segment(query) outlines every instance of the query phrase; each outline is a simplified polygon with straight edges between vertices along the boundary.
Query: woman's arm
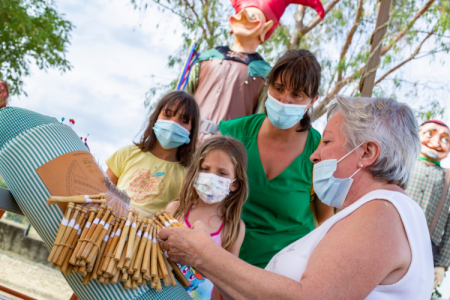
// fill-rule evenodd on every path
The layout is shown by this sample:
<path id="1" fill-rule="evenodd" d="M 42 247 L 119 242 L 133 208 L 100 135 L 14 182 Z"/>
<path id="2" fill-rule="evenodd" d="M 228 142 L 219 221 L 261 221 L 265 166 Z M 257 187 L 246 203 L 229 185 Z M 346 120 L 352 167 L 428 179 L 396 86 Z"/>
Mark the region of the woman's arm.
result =
<path id="1" fill-rule="evenodd" d="M 106 174 L 110 179 L 114 185 L 118 185 L 117 184 L 119 178 L 114 174 L 110 168 L 108 168 L 106 172 Z"/>
<path id="2" fill-rule="evenodd" d="M 175 212 L 178 207 L 180 202 L 176 200 L 171 201 L 166 207 L 165 210 L 166 210 L 173 216 Z"/>
<path id="3" fill-rule="evenodd" d="M 322 299 L 364 299 L 378 284 L 392 284 L 400 280 L 407 272 L 411 259 L 410 249 L 399 214 L 393 205 L 386 201 L 371 201 L 332 227 L 325 237 L 321 240 L 310 257 L 305 271 L 299 283 L 280 275 L 251 266 L 223 249 L 212 241 L 204 225 L 200 222 L 194 223 L 194 229 L 168 228 L 160 231 L 160 238 L 166 241 L 163 244 L 169 255 L 184 264 L 191 265 L 207 277 L 226 294 L 236 299 L 303 299 L 307 300 Z"/>

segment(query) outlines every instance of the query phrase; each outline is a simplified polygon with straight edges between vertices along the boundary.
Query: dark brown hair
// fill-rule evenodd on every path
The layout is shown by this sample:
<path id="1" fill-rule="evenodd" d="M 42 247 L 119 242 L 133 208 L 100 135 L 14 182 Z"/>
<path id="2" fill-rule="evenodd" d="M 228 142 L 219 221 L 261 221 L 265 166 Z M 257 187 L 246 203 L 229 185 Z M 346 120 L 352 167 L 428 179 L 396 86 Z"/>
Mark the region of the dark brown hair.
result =
<path id="1" fill-rule="evenodd" d="M 199 108 L 193 96 L 190 94 L 183 91 L 172 91 L 165 95 L 157 104 L 156 108 L 149 118 L 149 122 L 139 142 L 134 144 L 139 147 L 142 152 L 148 152 L 154 149 L 157 139 L 153 129 L 159 115 L 163 109 L 170 109 L 173 114 L 181 113 L 185 121 L 191 122 L 191 128 L 189 136 L 190 140 L 189 144 L 184 144 L 177 148 L 177 159 L 183 166 L 187 167 L 194 153 L 197 142 L 200 118 L 200 113 Z"/>
<path id="2" fill-rule="evenodd" d="M 239 236 L 240 226 L 240 219 L 242 208 L 248 196 L 249 191 L 247 175 L 246 171 L 247 167 L 247 154 L 244 145 L 236 139 L 229 136 L 215 136 L 205 140 L 196 152 L 188 169 L 182 186 L 179 195 L 179 205 L 174 214 L 174 217 L 183 221 L 190 207 L 196 205 L 199 197 L 195 189 L 194 184 L 201 166 L 204 160 L 208 154 L 214 151 L 224 151 L 229 157 L 233 164 L 235 172 L 235 179 L 239 184 L 238 189 L 230 193 L 221 203 L 221 207 L 220 211 L 224 214 L 220 216 L 224 221 L 224 228 L 227 230 L 222 230 L 221 236 L 222 238 L 222 247 L 229 252 Z"/>
<path id="3" fill-rule="evenodd" d="M 287 89 L 305 93 L 308 97 L 312 99 L 318 95 L 321 77 L 321 68 L 315 56 L 310 51 L 303 49 L 288 50 L 282 57 L 280 57 L 270 72 L 268 76 L 267 82 L 269 86 L 274 86 L 276 80 L 279 78 L 281 82 Z M 297 132 L 301 132 L 309 130 L 311 126 L 311 120 L 308 109 L 300 123 Z"/>

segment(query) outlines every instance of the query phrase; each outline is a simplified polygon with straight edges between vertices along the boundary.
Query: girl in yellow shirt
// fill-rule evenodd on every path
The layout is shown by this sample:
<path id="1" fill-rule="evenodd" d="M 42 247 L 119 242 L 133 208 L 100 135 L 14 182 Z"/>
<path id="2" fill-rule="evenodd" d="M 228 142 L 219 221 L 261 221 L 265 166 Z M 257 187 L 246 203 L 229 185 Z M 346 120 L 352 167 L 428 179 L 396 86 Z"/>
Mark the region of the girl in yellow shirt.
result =
<path id="1" fill-rule="evenodd" d="M 105 161 L 108 166 L 107 175 L 118 188 L 125 190 L 132 200 L 131 205 L 153 212 L 163 209 L 170 201 L 176 198 L 184 177 L 185 169 L 193 156 L 197 140 L 200 116 L 198 105 L 192 95 L 182 91 L 173 91 L 164 96 L 158 103 L 156 108 L 150 117 L 148 125 L 139 142 L 123 147 Z"/>

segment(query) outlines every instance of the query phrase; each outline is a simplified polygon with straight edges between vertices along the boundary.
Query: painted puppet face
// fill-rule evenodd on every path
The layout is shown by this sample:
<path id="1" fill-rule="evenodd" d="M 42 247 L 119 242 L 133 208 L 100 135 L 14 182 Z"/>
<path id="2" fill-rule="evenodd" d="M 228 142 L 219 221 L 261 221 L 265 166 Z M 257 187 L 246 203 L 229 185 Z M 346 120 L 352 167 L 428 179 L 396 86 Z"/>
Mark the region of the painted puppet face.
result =
<path id="1" fill-rule="evenodd" d="M 450 130 L 445 126 L 433 123 L 427 123 L 422 126 L 419 132 L 420 139 L 421 143 L 421 155 L 425 157 L 433 160 L 440 161 L 447 157 L 450 150 Z"/>
<path id="2" fill-rule="evenodd" d="M 266 18 L 263 12 L 259 9 L 255 7 L 248 7 L 243 9 L 237 14 L 229 17 L 229 21 L 232 32 L 238 37 L 250 39 L 259 39 L 260 43 L 264 42 L 265 34 L 270 30 L 273 25 L 273 21 L 266 22 Z"/>

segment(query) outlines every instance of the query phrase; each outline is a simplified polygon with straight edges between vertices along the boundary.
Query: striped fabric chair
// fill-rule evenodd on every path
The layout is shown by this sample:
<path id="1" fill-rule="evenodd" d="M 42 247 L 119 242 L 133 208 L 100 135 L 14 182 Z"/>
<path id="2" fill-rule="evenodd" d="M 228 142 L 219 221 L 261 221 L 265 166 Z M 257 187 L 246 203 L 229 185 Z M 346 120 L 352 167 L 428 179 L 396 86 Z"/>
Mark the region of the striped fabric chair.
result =
<path id="1" fill-rule="evenodd" d="M 54 118 L 46 116 L 24 109 L 13 107 L 0 108 L 0 173 L 26 216 L 50 250 L 57 233 L 63 214 L 59 207 L 46 205 L 46 199 L 51 195 L 35 170 L 39 167 L 61 155 L 75 151 L 87 151 L 86 147 L 77 135 L 69 126 L 61 124 Z M 131 299 L 141 300 L 148 299 L 181 299 L 191 300 L 189 296 L 181 285 L 164 287 L 162 292 L 157 292 L 148 286 L 141 286 L 136 290 L 124 290 L 122 283 L 104 285 L 93 280 L 86 286 L 82 284 L 82 277 L 75 273 L 65 278 L 80 300 Z"/>

